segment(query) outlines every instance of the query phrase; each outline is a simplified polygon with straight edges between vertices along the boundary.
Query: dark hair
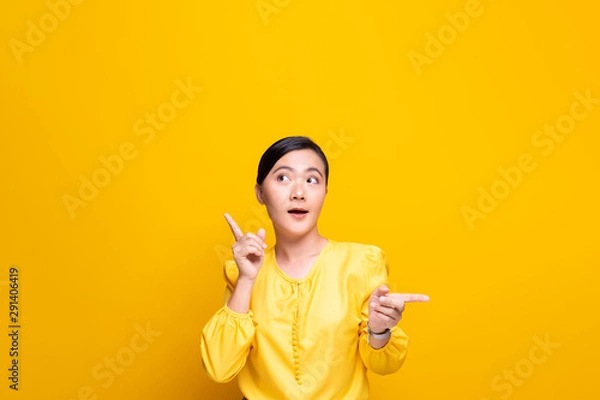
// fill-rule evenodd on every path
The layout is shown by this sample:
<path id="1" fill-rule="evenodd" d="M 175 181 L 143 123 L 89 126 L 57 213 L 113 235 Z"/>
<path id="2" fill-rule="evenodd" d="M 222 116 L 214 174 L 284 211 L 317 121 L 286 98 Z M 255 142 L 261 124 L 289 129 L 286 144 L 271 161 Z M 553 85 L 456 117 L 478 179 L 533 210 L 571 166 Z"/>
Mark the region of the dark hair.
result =
<path id="1" fill-rule="evenodd" d="M 304 136 L 289 136 L 281 139 L 272 144 L 263 154 L 259 162 L 256 184 L 261 185 L 268 174 L 279 159 L 289 152 L 296 150 L 309 149 L 314 151 L 323 161 L 325 168 L 324 172 L 326 185 L 327 185 L 329 178 L 329 165 L 326 157 L 321 148 L 308 137 Z"/>

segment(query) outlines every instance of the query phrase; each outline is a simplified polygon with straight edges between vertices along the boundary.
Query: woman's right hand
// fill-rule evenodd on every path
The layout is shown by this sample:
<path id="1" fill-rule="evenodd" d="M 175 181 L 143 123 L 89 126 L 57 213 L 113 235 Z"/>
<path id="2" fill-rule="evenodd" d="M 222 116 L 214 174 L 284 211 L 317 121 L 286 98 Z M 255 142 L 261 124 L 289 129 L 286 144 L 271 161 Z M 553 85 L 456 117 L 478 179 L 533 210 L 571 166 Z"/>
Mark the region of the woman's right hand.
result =
<path id="1" fill-rule="evenodd" d="M 256 234 L 250 233 L 243 234 L 241 230 L 237 224 L 229 214 L 225 213 L 224 215 L 236 240 L 232 247 L 233 255 L 239 270 L 239 279 L 244 279 L 254 281 L 256 278 L 264 260 L 264 250 L 267 246 L 264 242 L 266 231 L 261 228 Z"/>

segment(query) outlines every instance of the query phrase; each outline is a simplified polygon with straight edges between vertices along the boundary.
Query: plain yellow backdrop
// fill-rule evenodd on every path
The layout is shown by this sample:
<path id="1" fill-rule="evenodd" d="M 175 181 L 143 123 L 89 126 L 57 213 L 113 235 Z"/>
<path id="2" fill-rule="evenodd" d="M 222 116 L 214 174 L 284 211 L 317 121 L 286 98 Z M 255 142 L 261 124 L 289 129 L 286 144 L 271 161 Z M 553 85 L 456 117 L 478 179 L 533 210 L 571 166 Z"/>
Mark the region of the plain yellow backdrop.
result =
<path id="1" fill-rule="evenodd" d="M 372 399 L 440 399 L 482 400 L 598 398 L 599 320 L 599 179 L 600 77 L 598 7 L 592 3 L 501 0 L 398 2 L 288 0 L 143 2 L 41 0 L 8 3 L 0 15 L 1 115 L 0 309 L 1 399 L 240 399 L 236 383 L 216 385 L 204 373 L 199 355 L 199 336 L 204 323 L 221 306 L 224 286 L 221 265 L 233 241 L 222 213 L 229 212 L 245 230 L 267 227 L 267 242 L 273 245 L 273 232 L 263 208 L 255 201 L 253 186 L 259 156 L 274 141 L 286 135 L 308 135 L 325 149 L 331 162 L 330 187 L 319 225 L 323 234 L 334 239 L 376 244 L 389 254 L 392 290 L 429 294 L 430 303 L 409 305 L 400 324 L 412 339 L 408 357 L 400 372 L 386 377 L 372 376 Z M 9 277 L 10 267 L 19 269 L 19 391 L 10 390 Z"/>

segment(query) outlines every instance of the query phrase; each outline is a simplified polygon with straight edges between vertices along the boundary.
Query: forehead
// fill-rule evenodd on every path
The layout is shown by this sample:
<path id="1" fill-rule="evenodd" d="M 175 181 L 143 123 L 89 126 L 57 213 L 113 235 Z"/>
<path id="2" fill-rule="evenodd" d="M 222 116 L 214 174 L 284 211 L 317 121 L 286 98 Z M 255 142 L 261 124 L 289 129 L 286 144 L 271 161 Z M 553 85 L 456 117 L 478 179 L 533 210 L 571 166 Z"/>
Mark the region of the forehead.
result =
<path id="1" fill-rule="evenodd" d="M 280 166 L 285 165 L 291 167 L 295 169 L 299 169 L 303 170 L 312 167 L 317 168 L 321 171 L 325 170 L 324 169 L 324 163 L 323 161 L 316 152 L 310 149 L 304 149 L 298 150 L 291 151 L 286 154 L 277 161 L 273 167 L 274 169 Z"/>

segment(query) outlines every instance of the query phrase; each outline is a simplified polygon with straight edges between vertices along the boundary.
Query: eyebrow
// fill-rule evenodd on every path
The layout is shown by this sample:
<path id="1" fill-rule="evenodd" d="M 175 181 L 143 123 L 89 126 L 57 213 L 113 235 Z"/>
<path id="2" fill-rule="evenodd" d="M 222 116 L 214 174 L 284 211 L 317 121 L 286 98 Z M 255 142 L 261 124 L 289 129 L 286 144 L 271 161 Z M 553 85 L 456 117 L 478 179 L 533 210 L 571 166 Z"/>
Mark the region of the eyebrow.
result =
<path id="1" fill-rule="evenodd" d="M 282 169 L 286 169 L 292 171 L 295 169 L 289 166 L 283 165 L 274 170 L 272 174 L 274 174 L 278 171 Z M 314 167 L 310 167 L 306 169 L 305 172 L 308 172 L 313 171 L 317 173 L 323 178 L 323 176 L 319 169 Z"/>

